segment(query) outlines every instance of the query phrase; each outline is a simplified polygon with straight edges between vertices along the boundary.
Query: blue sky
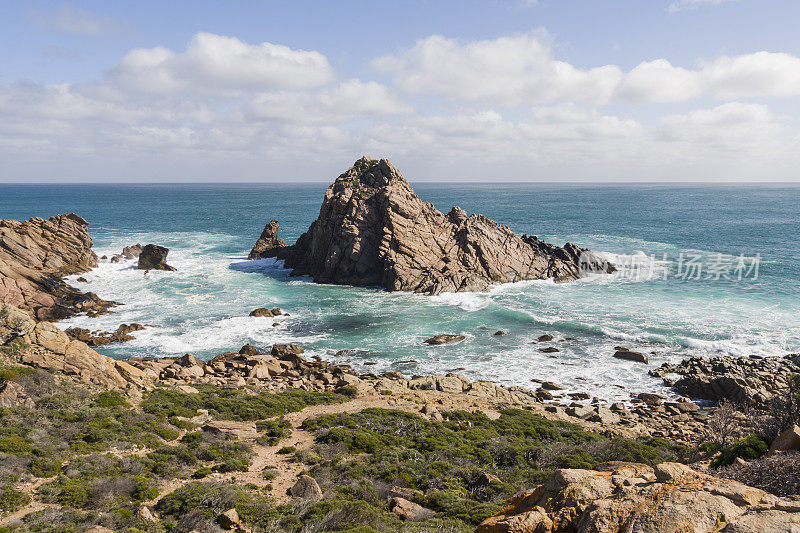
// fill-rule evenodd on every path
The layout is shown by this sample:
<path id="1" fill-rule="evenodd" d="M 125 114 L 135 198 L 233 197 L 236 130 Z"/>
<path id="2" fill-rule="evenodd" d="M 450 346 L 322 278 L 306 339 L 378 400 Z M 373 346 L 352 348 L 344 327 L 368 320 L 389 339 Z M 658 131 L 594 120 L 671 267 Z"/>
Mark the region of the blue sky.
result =
<path id="1" fill-rule="evenodd" d="M 0 44 L 0 181 L 282 181 L 331 179 L 361 154 L 390 157 L 410 178 L 432 180 L 570 181 L 800 181 L 800 40 L 797 36 L 800 2 L 789 0 L 538 0 L 507 1 L 305 2 L 3 2 Z"/>

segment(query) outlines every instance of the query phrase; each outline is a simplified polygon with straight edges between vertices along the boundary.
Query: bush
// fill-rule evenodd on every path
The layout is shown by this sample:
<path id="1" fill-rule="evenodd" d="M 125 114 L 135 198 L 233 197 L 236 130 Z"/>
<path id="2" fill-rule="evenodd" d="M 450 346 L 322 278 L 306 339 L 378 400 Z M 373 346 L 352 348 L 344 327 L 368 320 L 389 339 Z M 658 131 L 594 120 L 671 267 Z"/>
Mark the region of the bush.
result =
<path id="1" fill-rule="evenodd" d="M 120 406 L 125 407 L 131 407 L 121 394 L 115 391 L 106 391 L 100 393 L 95 396 L 94 403 L 96 406 L 101 407 L 108 408 Z"/>
<path id="2" fill-rule="evenodd" d="M 316 392 L 294 389 L 275 394 L 265 393 L 254 395 L 243 389 L 224 389 L 208 385 L 197 385 L 198 393 L 191 394 L 169 389 L 159 388 L 147 393 L 141 405 L 143 411 L 165 418 L 177 416 L 192 417 L 196 415 L 198 409 L 206 409 L 217 419 L 243 421 L 258 420 L 301 410 L 310 405 L 342 403 L 347 400 L 343 395 L 327 392 Z"/>
<path id="3" fill-rule="evenodd" d="M 280 440 L 291 435 L 292 431 L 292 426 L 286 419 L 281 418 L 276 420 L 273 419 L 260 421 L 256 422 L 256 430 L 260 433 L 264 432 L 255 441 L 262 445 L 274 446 L 278 444 Z"/>
<path id="4" fill-rule="evenodd" d="M 26 505 L 30 502 L 30 497 L 23 492 L 16 489 L 12 483 L 9 483 L 4 486 L 0 487 L 0 512 L 10 513 L 15 511 Z"/>
<path id="5" fill-rule="evenodd" d="M 727 466 L 733 463 L 737 458 L 748 459 L 755 459 L 765 454 L 768 450 L 768 444 L 764 438 L 755 435 L 751 435 L 736 442 L 722 451 L 720 456 L 715 459 L 712 463 L 713 467 Z"/>

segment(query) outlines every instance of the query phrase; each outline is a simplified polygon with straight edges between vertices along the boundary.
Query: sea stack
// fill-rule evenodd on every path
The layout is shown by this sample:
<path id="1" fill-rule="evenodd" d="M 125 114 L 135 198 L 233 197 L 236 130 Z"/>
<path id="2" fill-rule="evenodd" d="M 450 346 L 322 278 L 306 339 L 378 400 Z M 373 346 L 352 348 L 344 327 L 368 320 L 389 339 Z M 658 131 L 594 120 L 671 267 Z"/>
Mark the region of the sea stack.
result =
<path id="1" fill-rule="evenodd" d="M 272 246 L 268 252 L 285 261 L 285 267 L 293 269 L 292 275 L 310 275 L 316 282 L 365 286 L 380 286 L 390 291 L 410 291 L 428 294 L 465 291 L 486 291 L 492 284 L 539 279 L 552 279 L 558 282 L 573 280 L 588 272 L 614 272 L 613 266 L 587 251 L 569 243 L 562 247 L 545 243 L 533 236 L 517 236 L 507 227 L 479 214 L 468 215 L 462 208 L 454 207 L 446 215 L 418 197 L 399 171 L 387 159 L 375 160 L 363 156 L 327 189 L 318 217 L 293 246 Z M 273 221 L 275 233 L 266 235 L 267 239 L 277 240 L 277 221 Z M 270 222 L 256 246 L 265 238 Z"/>

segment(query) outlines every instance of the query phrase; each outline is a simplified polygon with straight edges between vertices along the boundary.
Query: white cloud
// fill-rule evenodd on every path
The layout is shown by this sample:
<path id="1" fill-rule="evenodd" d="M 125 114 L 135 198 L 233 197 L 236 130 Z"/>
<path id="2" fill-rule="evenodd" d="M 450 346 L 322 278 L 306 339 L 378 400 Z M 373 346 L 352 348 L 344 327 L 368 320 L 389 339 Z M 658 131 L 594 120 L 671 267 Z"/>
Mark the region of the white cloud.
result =
<path id="1" fill-rule="evenodd" d="M 674 102 L 681 102 L 700 97 L 702 93 L 702 87 L 697 73 L 671 65 L 666 59 L 659 59 L 648 62 L 643 62 L 626 74 L 616 93 L 617 98 L 629 102 L 636 103 L 657 102 L 661 103 Z"/>
<path id="2" fill-rule="evenodd" d="M 248 44 L 236 38 L 201 32 L 195 35 L 184 52 L 176 53 L 163 47 L 131 50 L 109 73 L 109 77 L 116 82 L 146 92 L 162 93 L 188 90 L 194 92 L 245 91 L 266 91 L 276 89 L 304 89 L 322 86 L 334 79 L 334 72 L 325 56 L 315 51 L 294 50 L 286 46 L 266 42 L 256 45 Z"/>
<path id="3" fill-rule="evenodd" d="M 395 85 L 412 94 L 426 93 L 505 105 L 529 105 L 540 103 L 573 101 L 606 102 L 623 76 L 619 67 L 610 65 L 587 69 L 579 69 L 566 62 L 555 59 L 546 34 L 541 32 L 466 43 L 436 35 L 420 40 L 411 49 L 377 58 L 372 63 L 374 68 L 391 76 Z"/>
<path id="4" fill-rule="evenodd" d="M 715 6 L 735 0 L 677 0 L 669 5 L 668 10 L 671 13 L 675 13 L 679 11 L 690 10 L 696 9 L 702 6 L 710 5 Z"/>
<path id="5" fill-rule="evenodd" d="M 47 11 L 32 11 L 31 16 L 33 21 L 43 29 L 62 32 L 67 34 L 93 37 L 114 35 L 131 30 L 128 23 L 104 15 L 100 15 L 88 10 L 77 8 L 67 3 L 57 5 L 54 9 Z"/>
<path id="6" fill-rule="evenodd" d="M 731 57 L 723 57 L 703 67 L 700 73 L 707 92 L 721 98 L 740 98 L 769 96 L 776 97 L 788 97 L 800 95 L 800 58 L 784 53 L 757 52 L 753 54 Z"/>

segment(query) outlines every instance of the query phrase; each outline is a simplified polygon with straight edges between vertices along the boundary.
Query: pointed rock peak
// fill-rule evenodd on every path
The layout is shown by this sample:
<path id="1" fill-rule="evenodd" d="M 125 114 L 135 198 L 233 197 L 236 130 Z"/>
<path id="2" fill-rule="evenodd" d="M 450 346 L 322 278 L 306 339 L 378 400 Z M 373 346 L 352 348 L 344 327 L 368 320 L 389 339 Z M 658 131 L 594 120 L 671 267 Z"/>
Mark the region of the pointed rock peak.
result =
<path id="1" fill-rule="evenodd" d="M 346 181 L 354 186 L 366 186 L 374 188 L 381 188 L 392 184 L 397 181 L 407 183 L 401 173 L 386 159 L 382 159 L 378 160 L 363 156 L 354 163 L 346 172 L 339 176 L 338 180 Z"/>

